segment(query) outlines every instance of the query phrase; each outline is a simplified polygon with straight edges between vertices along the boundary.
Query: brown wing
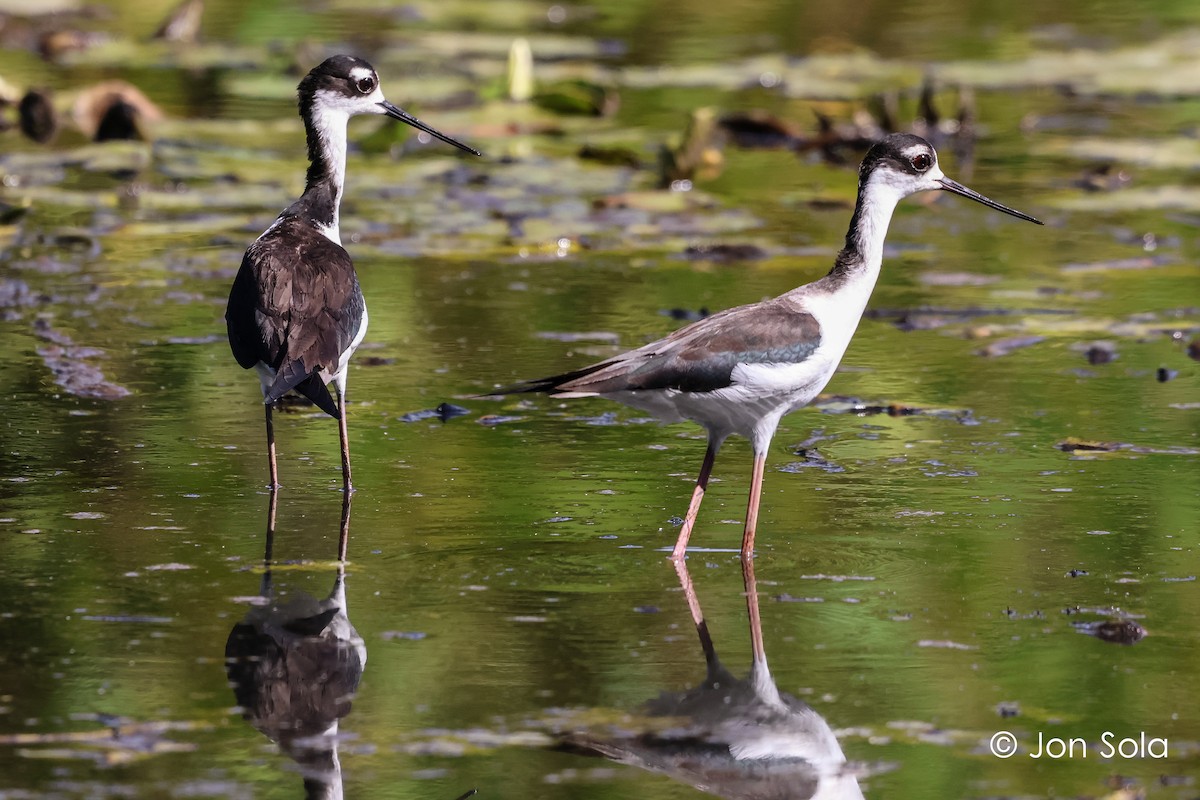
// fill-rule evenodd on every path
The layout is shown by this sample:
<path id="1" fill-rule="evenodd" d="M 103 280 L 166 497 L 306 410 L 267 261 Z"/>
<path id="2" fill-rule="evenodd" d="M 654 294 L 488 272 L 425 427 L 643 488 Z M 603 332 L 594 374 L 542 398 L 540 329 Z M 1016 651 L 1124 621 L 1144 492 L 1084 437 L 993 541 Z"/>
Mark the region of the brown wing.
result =
<path id="1" fill-rule="evenodd" d="M 349 346 L 361 325 L 365 308 L 351 259 L 344 249 L 315 229 L 292 218 L 283 218 L 247 250 L 229 297 L 226 318 L 231 347 L 239 364 L 247 369 L 261 362 L 279 371 L 279 384 L 271 393 L 280 395 L 321 370 L 335 372 L 342 352 Z"/>
<path id="2" fill-rule="evenodd" d="M 496 393 L 541 391 L 599 393 L 633 390 L 673 389 L 692 392 L 708 392 L 731 385 L 733 368 L 739 363 L 798 363 L 807 359 L 820 344 L 820 325 L 810 313 L 797 311 L 778 301 L 768 301 L 723 311 L 679 330 L 660 340 L 603 362 L 575 371 L 505 388 Z"/>

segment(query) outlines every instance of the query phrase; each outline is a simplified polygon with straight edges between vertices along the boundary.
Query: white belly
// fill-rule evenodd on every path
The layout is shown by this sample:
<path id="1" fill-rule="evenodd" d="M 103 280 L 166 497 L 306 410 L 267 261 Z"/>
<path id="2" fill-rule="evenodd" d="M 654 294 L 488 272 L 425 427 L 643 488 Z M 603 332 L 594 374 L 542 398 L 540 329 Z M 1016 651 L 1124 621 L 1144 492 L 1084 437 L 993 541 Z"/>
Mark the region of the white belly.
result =
<path id="1" fill-rule="evenodd" d="M 361 324 L 351 343 L 341 355 L 336 373 L 326 378 L 327 382 L 331 380 L 337 383 L 341 390 L 345 391 L 348 366 L 350 359 L 365 337 L 368 326 L 368 313 L 364 302 Z"/>
<path id="2" fill-rule="evenodd" d="M 704 426 L 712 435 L 721 439 L 733 434 L 741 435 L 764 447 L 783 416 L 806 405 L 820 393 L 834 373 L 841 353 L 833 360 L 820 348 L 800 364 L 739 364 L 733 369 L 731 386 L 708 392 L 686 392 L 673 389 L 614 392 L 602 396 L 651 413 L 666 422 L 692 420 Z"/>

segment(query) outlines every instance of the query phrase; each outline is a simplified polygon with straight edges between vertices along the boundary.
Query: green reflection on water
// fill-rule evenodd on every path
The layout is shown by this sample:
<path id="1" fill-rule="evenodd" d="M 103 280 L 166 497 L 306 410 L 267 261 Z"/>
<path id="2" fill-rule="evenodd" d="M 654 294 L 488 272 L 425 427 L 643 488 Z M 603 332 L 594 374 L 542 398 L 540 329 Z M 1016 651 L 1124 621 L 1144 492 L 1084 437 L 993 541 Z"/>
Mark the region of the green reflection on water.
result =
<path id="1" fill-rule="evenodd" d="M 1196 694 L 1195 664 L 1196 372 L 1169 331 L 1195 332 L 1196 209 L 1130 210 L 1073 208 L 1074 180 L 1096 155 L 1071 152 L 1078 134 L 1159 143 L 1194 119 L 1195 99 L 1143 101 L 1032 91 L 978 92 L 981 137 L 973 164 L 944 155 L 948 173 L 991 196 L 1049 219 L 1033 233 L 954 198 L 902 204 L 873 306 L 829 391 L 875 404 L 967 411 L 962 415 L 860 416 L 809 409 L 786 419 L 770 456 L 756 565 L 774 679 L 829 720 L 850 760 L 867 765 L 867 797 L 1100 795 L 1108 775 L 1133 776 L 1154 796 L 1184 796 L 1157 776 L 1188 774 L 1200 731 L 1182 699 Z M 574 160 L 580 142 L 608 137 L 635 147 L 648 163 L 696 105 L 767 109 L 807 127 L 817 106 L 845 120 L 855 107 L 762 90 L 651 85 L 624 90 L 619 115 L 544 138 L 495 128 L 501 106 L 441 102 L 429 92 L 420 114 L 498 157 L 467 164 L 441 151 L 352 153 L 343 227 L 371 308 L 371 333 L 351 372 L 351 437 L 358 480 L 346 593 L 371 656 L 340 746 L 348 796 L 451 797 L 479 785 L 482 797 L 693 797 L 682 783 L 539 749 L 565 710 L 580 715 L 621 710 L 700 680 L 687 609 L 665 556 L 704 449 L 699 428 L 643 424 L 636 412 L 602 403 L 473 399 L 495 384 L 569 368 L 673 329 L 664 309 L 722 308 L 776 294 L 823 274 L 844 235 L 854 171 L 771 152 L 724 150 L 724 167 L 677 208 L 596 209 L 596 198 L 652 187 L 653 175 Z M 716 65 L 768 53 L 838 52 L 848 42 L 890 59 L 1019 59 L 1047 48 L 1141 44 L 1196 16 L 1191 3 L 1040 8 L 895 4 L 856 11 L 811 4 L 661 4 L 607 3 L 554 29 L 540 4 L 414 4 L 416 18 L 354 2 L 303 14 L 268 4 L 210 3 L 201 55 L 226 66 L 193 70 L 152 49 L 145 64 L 48 66 L 15 47 L 0 53 L 0 76 L 20 86 L 40 80 L 64 92 L 112 73 L 137 82 L 172 115 L 134 180 L 88 163 L 68 131 L 48 153 L 5 132 L 6 203 L 33 203 L 21 222 L 0 229 L 2 275 L 47 298 L 6 309 L 1 555 L 0 790 L 44 796 L 165 795 L 295 797 L 302 778 L 235 712 L 222 661 L 226 636 L 257 589 L 267 500 L 256 385 L 231 362 L 221 326 L 224 297 L 243 248 L 301 186 L 303 149 L 286 68 L 297 42 L 345 40 L 376 58 L 391 96 L 462 67 L 465 86 L 499 76 L 482 38 L 468 64 L 422 49 L 422 35 L 468 28 L 615 37 L 626 45 L 610 65 Z M 340 522 L 336 427 L 303 410 L 277 415 L 282 482 L 275 556 L 282 592 L 328 594 Z M 714 636 L 732 664 L 749 660 L 737 543 L 749 477 L 749 447 L 733 441 L 722 454 L 697 532 L 691 564 Z M 1001 727 L 1032 743 L 1038 732 L 1096 740 L 1104 730 L 1170 737 L 1170 761 L 997 761 L 982 746 Z M 41 356 L 34 318 L 103 353 L 92 362 L 134 395 L 114 403 L 73 398 L 54 385 Z M 1131 648 L 1104 643 L 1073 628 L 1118 610 L 1135 616 L 1151 635 Z M 689 243 L 755 242 L 767 257 L 728 265 L 682 258 Z M 116 4 L 107 31 L 138 38 L 169 5 Z M 101 713 L 137 722 L 118 743 L 64 737 L 105 729 Z M 1137 163 L 1136 189 L 1179 187 L 1175 170 Z M 1068 455 L 1054 446 L 1068 437 L 1133 445 L 1110 453 Z M 1026 334 L 1046 340 L 995 359 L 975 354 L 990 341 Z M 472 410 L 451 422 L 399 420 L 446 400 Z M 1073 347 L 1101 338 L 1116 343 L 1118 360 L 1093 367 Z M 818 470 L 792 451 L 818 433 L 817 450 L 841 472 Z M 892 321 L 924 306 L 928 325 L 903 332 Z M 544 332 L 606 334 L 574 343 L 537 336 Z M 478 422 L 484 413 L 518 417 L 493 427 Z M 1181 373 L 1165 384 L 1153 378 L 1163 364 Z M 999 704 L 1017 703 L 1019 716 L 1000 718 Z M 1145 258 L 1144 270 L 1105 266 Z M 961 272 L 983 280 L 938 282 Z M 85 242 L 54 240 L 69 228 Z"/>

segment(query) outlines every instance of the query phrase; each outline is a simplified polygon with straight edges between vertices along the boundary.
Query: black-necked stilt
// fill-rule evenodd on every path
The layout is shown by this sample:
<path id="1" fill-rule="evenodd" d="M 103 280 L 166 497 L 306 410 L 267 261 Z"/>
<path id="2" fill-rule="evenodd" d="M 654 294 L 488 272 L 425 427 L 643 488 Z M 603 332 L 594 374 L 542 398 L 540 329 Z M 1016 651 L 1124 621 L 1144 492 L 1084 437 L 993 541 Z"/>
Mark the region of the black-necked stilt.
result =
<path id="1" fill-rule="evenodd" d="M 835 371 L 855 331 L 881 269 L 885 235 L 895 207 L 904 196 L 927 190 L 946 190 L 1022 219 L 1041 224 L 1034 218 L 993 201 L 944 176 L 933 147 L 921 137 L 895 133 L 872 146 L 860 166 L 857 201 L 844 246 L 827 276 L 769 300 L 722 311 L 643 347 L 581 369 L 496 390 L 494 394 L 544 391 L 562 397 L 603 396 L 651 413 L 668 422 L 692 419 L 707 428 L 708 444 L 700 474 L 671 558 L 683 559 L 719 446 L 731 433 L 750 438 L 755 459 L 742 547 L 745 558 L 752 553 L 767 449 L 782 416 L 807 404 L 821 391 Z"/>
<path id="2" fill-rule="evenodd" d="M 352 491 L 345 408 L 346 373 L 349 359 L 365 335 L 368 318 L 362 294 L 351 259 L 339 243 L 339 208 L 344 182 L 348 118 L 356 114 L 385 114 L 477 156 L 478 151 L 429 127 L 384 98 L 376 72 L 366 61 L 348 56 L 333 56 L 312 70 L 298 85 L 299 107 L 306 131 L 309 162 L 305 190 L 246 251 L 229 296 L 226 317 L 229 339 L 235 357 L 242 368 L 257 368 L 263 389 L 272 490 L 278 487 L 271 405 L 290 390 L 296 390 L 339 421 L 344 489 Z M 325 384 L 332 380 L 339 398 L 336 405 Z"/>
<path id="3" fill-rule="evenodd" d="M 753 559 L 742 561 L 753 656 L 748 676 L 740 680 L 721 664 L 684 560 L 675 563 L 705 657 L 707 678 L 697 686 L 682 692 L 666 691 L 644 705 L 641 715 L 625 715 L 612 731 L 595 732 L 591 726 L 564 734 L 560 748 L 585 755 L 596 755 L 667 776 L 720 797 L 827 800 L 863 800 L 856 773 L 851 768 L 828 722 L 808 704 L 779 690 L 768 667 L 762 631 Z"/>

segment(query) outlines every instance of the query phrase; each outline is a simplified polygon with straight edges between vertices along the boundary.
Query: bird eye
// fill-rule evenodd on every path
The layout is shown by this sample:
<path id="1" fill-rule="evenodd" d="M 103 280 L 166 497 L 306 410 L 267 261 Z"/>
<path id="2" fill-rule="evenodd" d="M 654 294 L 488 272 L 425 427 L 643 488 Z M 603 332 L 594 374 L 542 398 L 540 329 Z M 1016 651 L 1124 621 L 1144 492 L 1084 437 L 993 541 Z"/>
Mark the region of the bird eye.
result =
<path id="1" fill-rule="evenodd" d="M 924 171 L 930 168 L 932 164 L 932 158 L 927 154 L 923 153 L 913 157 L 910 163 L 913 168 L 918 171 Z"/>
<path id="2" fill-rule="evenodd" d="M 368 94 L 374 90 L 375 86 L 375 79 L 369 76 L 368 77 L 364 77 L 358 80 L 356 85 L 361 94 Z"/>

